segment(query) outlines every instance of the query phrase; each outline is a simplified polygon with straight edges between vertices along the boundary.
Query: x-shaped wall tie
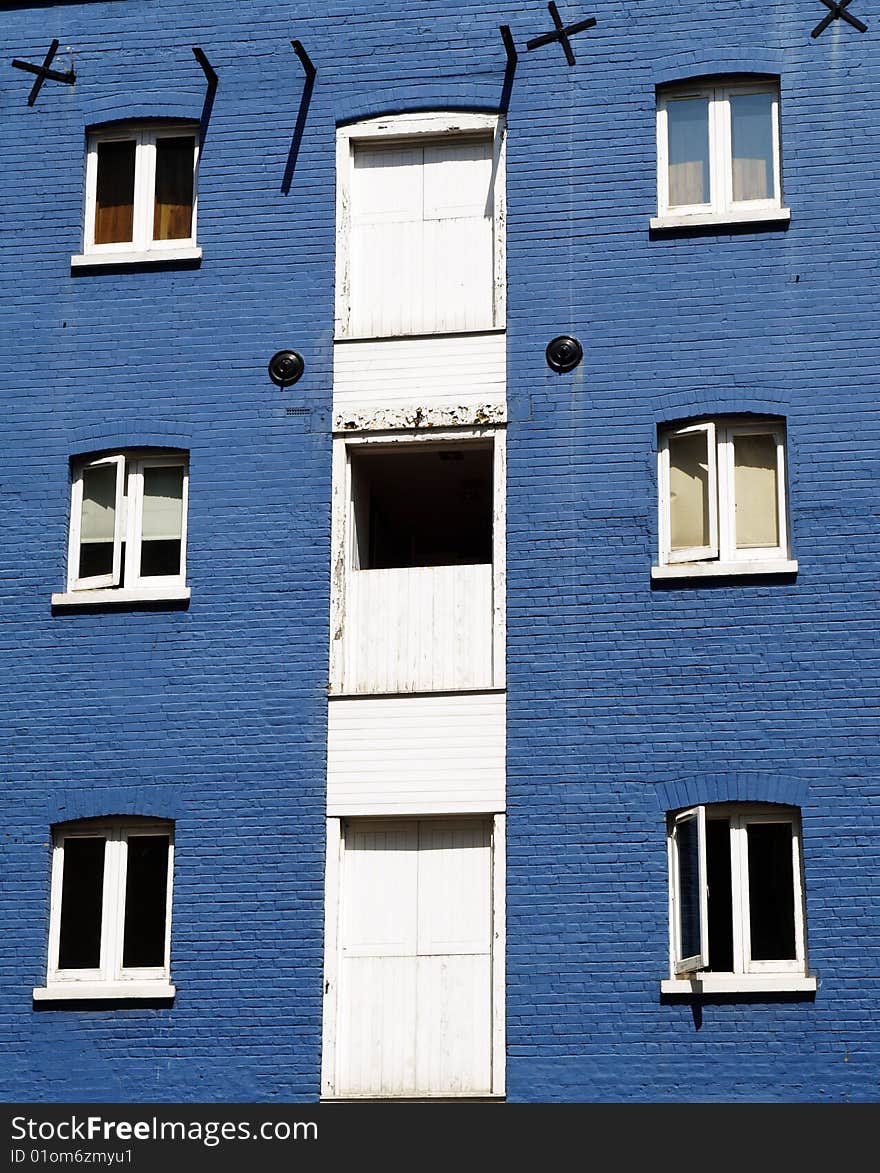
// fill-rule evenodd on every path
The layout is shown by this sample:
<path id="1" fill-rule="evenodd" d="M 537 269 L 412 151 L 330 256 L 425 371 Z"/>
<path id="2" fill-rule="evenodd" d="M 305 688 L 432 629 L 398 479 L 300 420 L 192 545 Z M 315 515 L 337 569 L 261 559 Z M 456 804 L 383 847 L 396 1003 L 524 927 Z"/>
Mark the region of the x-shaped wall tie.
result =
<path id="1" fill-rule="evenodd" d="M 569 66 L 575 65 L 575 57 L 570 44 L 569 38 L 573 35 L 592 27 L 598 24 L 596 18 L 590 18 L 569 26 L 564 26 L 556 5 L 552 0 L 548 5 L 548 9 L 556 27 L 555 31 L 541 35 L 527 42 L 527 50 L 532 50 L 555 41 L 559 41 L 563 48 L 567 62 Z"/>
<path id="2" fill-rule="evenodd" d="M 861 33 L 867 32 L 867 25 L 846 11 L 852 0 L 820 0 L 830 11 L 812 31 L 811 38 L 817 38 L 835 20 L 840 19 L 849 24 Z"/>
<path id="3" fill-rule="evenodd" d="M 76 76 L 73 68 L 63 72 L 49 68 L 59 46 L 59 42 L 56 38 L 52 42 L 42 65 L 38 66 L 18 59 L 12 60 L 12 66 L 37 75 L 37 79 L 32 88 L 28 98 L 28 105 L 33 106 L 45 80 L 51 80 L 71 85 L 75 84 Z"/>

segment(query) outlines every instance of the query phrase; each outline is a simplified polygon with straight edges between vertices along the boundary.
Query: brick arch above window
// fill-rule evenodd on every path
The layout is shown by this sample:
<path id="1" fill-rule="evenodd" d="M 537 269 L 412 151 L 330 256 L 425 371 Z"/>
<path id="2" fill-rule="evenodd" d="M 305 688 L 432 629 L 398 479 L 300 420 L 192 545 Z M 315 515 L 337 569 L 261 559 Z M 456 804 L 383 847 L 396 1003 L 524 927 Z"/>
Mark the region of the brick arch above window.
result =
<path id="1" fill-rule="evenodd" d="M 703 804 L 739 802 L 776 804 L 801 807 L 807 803 L 809 795 L 809 782 L 805 779 L 786 776 L 775 772 L 749 771 L 716 771 L 708 770 L 700 774 L 655 784 L 654 791 L 658 807 L 663 812 Z"/>
<path id="2" fill-rule="evenodd" d="M 743 48 L 733 52 L 726 50 L 681 54 L 668 60 L 652 79 L 654 86 L 659 87 L 708 78 L 733 75 L 781 78 L 784 71 L 784 53 Z"/>
<path id="3" fill-rule="evenodd" d="M 127 817 L 139 817 L 178 822 L 184 809 L 182 788 L 176 785 L 156 786 L 145 784 L 109 787 L 65 788 L 55 792 L 46 811 L 49 824 L 54 826 L 79 820 Z"/>

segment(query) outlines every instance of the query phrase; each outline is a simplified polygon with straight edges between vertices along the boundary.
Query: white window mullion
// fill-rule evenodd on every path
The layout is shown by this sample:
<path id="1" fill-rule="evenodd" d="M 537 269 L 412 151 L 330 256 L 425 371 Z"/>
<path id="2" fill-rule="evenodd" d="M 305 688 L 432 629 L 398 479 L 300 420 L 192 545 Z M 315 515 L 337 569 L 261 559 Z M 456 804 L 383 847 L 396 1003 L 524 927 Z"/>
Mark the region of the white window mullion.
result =
<path id="1" fill-rule="evenodd" d="M 152 241 L 153 197 L 155 185 L 155 166 L 156 152 L 154 136 L 146 132 L 140 132 L 137 138 L 135 173 L 134 216 L 134 251 L 147 251 Z"/>
<path id="2" fill-rule="evenodd" d="M 801 848 L 802 835 L 800 821 L 792 823 L 792 854 L 795 936 L 796 964 L 800 972 L 806 972 L 806 952 L 805 909 L 803 884 Z"/>
<path id="3" fill-rule="evenodd" d="M 141 559 L 140 542 L 143 495 L 143 461 L 130 460 L 127 481 L 126 514 L 126 541 L 125 588 L 134 588 L 140 577 L 140 563 Z"/>
<path id="4" fill-rule="evenodd" d="M 661 101 L 658 107 L 657 126 L 658 191 L 658 211 L 661 216 L 669 213 L 669 177 L 668 173 L 669 163 L 668 136 L 668 106 L 666 101 Z"/>
<path id="5" fill-rule="evenodd" d="M 777 463 L 777 500 L 779 544 L 779 557 L 788 557 L 789 546 L 787 527 L 787 505 L 786 482 L 785 453 L 785 437 L 783 432 L 775 431 Z"/>
<path id="6" fill-rule="evenodd" d="M 712 178 L 711 191 L 713 212 L 720 214 L 730 205 L 732 197 L 731 137 L 729 102 L 723 90 L 713 91 L 710 113 L 710 153 Z"/>
<path id="7" fill-rule="evenodd" d="M 113 981 L 118 977 L 120 952 L 121 948 L 119 937 L 119 884 L 120 868 L 125 868 L 120 858 L 121 845 L 118 831 L 109 831 L 106 838 L 105 853 L 101 946 L 101 981 Z"/>
<path id="8" fill-rule="evenodd" d="M 731 856 L 732 925 L 733 933 L 733 973 L 744 973 L 748 971 L 748 958 L 750 941 L 747 844 L 746 830 L 739 817 L 733 815 L 730 820 Z"/>
<path id="9" fill-rule="evenodd" d="M 56 841 L 53 846 L 50 904 L 50 923 L 47 980 L 52 981 L 59 969 L 60 931 L 62 904 L 64 853 L 64 838 Z"/>
<path id="10" fill-rule="evenodd" d="M 86 189 L 85 212 L 84 249 L 87 253 L 95 248 L 95 224 L 97 204 L 98 145 L 97 138 L 90 138 L 88 144 L 86 162 Z"/>
<path id="11" fill-rule="evenodd" d="M 727 428 L 718 428 L 717 435 L 718 502 L 719 528 L 719 557 L 721 561 L 728 561 L 734 558 L 736 554 L 735 526 L 736 522 L 735 510 L 734 473 L 734 450 L 731 436 Z"/>

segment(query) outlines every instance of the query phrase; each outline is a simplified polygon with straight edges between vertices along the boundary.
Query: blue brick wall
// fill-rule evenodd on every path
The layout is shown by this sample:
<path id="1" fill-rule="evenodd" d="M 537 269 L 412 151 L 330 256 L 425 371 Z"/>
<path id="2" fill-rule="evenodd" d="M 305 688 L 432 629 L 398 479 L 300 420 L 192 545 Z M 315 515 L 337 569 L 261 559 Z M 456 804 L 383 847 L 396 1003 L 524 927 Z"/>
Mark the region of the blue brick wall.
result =
<path id="1" fill-rule="evenodd" d="M 0 330 L 4 335 L 0 569 L 3 644 L 0 1033 L 6 1042 L 0 1096 L 28 1100 L 315 1100 L 320 1062 L 333 287 L 335 123 L 387 110 L 498 107 L 506 86 L 499 23 L 510 23 L 521 52 L 508 107 L 509 564 L 508 1081 L 511 1100 L 876 1099 L 880 1090 L 880 980 L 877 583 L 878 359 L 870 308 L 880 266 L 880 18 L 862 35 L 838 23 L 815 42 L 808 35 L 825 10 L 811 1 L 564 5 L 563 16 L 600 22 L 575 40 L 577 67 L 568 70 L 558 45 L 526 54 L 524 41 L 550 26 L 542 3 L 347 5 L 109 2 L 15 7 L 4 14 L 1 57 L 40 61 L 53 36 L 77 63 L 74 88 L 47 82 L 34 108 L 25 105 L 31 78 L 6 67 L 0 86 L 3 140 Z M 803 813 L 810 961 L 822 981 L 815 999 L 719 997 L 698 1007 L 659 998 L 667 961 L 665 810 L 685 802 L 729 797 L 797 802 Z M 130 811 L 176 819 L 172 1008 L 32 1009 L 31 989 L 45 980 L 50 824 L 69 818 Z M 656 425 L 692 414 L 769 411 L 787 417 L 795 581 L 651 589 L 650 566 L 656 559 Z M 655 210 L 654 85 L 674 78 L 741 69 L 780 73 L 787 230 L 650 238 L 647 219 Z M 70 455 L 129 443 L 178 445 L 191 451 L 187 609 L 51 614 L 49 594 L 64 587 Z M 113 118 L 203 116 L 205 84 L 191 45 L 202 45 L 220 77 L 199 169 L 201 267 L 71 274 L 68 258 L 81 249 L 84 128 Z M 572 375 L 552 376 L 542 358 L 547 340 L 565 330 L 583 339 L 587 359 Z M 265 362 L 282 345 L 305 354 L 304 380 L 284 393 L 267 380 Z M 304 83 L 290 38 L 304 42 L 319 69 L 301 143 L 291 149 Z"/>

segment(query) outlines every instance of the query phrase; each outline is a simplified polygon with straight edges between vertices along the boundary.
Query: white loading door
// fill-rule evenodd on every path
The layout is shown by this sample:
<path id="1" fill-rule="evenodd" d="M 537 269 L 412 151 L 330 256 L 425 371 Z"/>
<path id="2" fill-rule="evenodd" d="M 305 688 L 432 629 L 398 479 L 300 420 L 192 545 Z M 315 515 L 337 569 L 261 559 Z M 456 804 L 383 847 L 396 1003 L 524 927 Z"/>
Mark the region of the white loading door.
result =
<path id="1" fill-rule="evenodd" d="M 454 138 L 422 145 L 360 146 L 355 148 L 352 191 L 351 322 L 353 336 L 368 337 L 490 329 L 494 326 L 493 157 L 492 137 Z"/>
<path id="2" fill-rule="evenodd" d="M 343 834 L 336 1095 L 392 1096 L 492 1092 L 492 890 L 491 821 L 479 820 L 349 822 Z"/>

